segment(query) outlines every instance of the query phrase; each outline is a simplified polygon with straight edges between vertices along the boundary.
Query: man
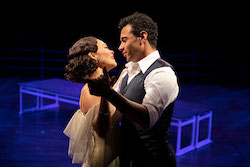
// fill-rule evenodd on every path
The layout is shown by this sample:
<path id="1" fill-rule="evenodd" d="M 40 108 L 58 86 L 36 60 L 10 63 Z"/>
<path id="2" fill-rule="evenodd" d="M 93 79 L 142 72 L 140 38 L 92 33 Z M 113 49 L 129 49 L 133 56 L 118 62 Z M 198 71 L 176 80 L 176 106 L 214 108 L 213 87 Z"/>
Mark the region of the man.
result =
<path id="1" fill-rule="evenodd" d="M 158 30 L 157 25 L 150 17 L 144 14 L 137 12 L 120 20 L 119 27 L 121 31 L 120 38 L 121 43 L 119 49 L 122 53 L 128 62 L 126 65 L 127 73 L 123 79 L 120 88 L 120 94 L 113 90 L 109 84 L 109 77 L 104 69 L 104 74 L 95 80 L 87 80 L 89 85 L 91 94 L 99 96 L 103 96 L 115 106 L 123 115 L 121 122 L 122 146 L 120 160 L 121 158 L 121 166 L 127 167 L 128 166 L 144 167 L 151 166 L 176 166 L 176 164 L 174 152 L 169 142 L 169 128 L 173 111 L 173 107 L 179 91 L 177 79 L 171 65 L 161 59 L 159 53 L 156 49 L 157 45 Z"/>

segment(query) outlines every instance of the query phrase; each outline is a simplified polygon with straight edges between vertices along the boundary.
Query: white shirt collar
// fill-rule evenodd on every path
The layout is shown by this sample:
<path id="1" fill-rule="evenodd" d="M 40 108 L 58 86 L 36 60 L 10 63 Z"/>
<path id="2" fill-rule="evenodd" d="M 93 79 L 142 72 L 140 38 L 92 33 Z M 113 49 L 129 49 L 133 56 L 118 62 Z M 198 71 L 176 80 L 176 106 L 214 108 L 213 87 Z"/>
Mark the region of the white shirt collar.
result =
<path id="1" fill-rule="evenodd" d="M 148 68 L 158 59 L 160 58 L 160 54 L 159 54 L 158 50 L 157 50 L 153 52 L 144 58 L 142 60 L 138 61 L 139 66 L 143 74 L 144 73 L 145 73 Z"/>
<path id="2" fill-rule="evenodd" d="M 137 62 L 128 62 L 125 66 L 128 70 L 129 74 L 130 73 L 135 70 L 140 70 L 143 72 L 141 73 L 145 73 L 148 68 L 158 59 L 160 58 L 160 56 L 158 50 L 157 50 L 153 52 L 141 60 Z M 140 68 L 138 69 L 138 65 L 139 67 Z"/>

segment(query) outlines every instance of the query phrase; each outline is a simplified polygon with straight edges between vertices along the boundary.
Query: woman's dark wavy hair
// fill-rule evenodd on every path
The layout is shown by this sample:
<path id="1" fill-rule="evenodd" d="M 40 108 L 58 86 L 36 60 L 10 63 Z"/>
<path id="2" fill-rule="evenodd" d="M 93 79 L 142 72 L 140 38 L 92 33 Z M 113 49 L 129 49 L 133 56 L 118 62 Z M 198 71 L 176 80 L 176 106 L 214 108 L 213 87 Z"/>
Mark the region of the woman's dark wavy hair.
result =
<path id="1" fill-rule="evenodd" d="M 124 27 L 129 24 L 133 27 L 132 28 L 131 32 L 132 32 L 134 36 L 139 37 L 141 31 L 146 31 L 148 34 L 148 40 L 151 46 L 155 48 L 157 47 L 158 33 L 158 28 L 157 23 L 154 22 L 148 15 L 141 13 L 135 12 L 135 13 L 131 15 L 121 19 L 119 23 L 118 27 L 120 30 Z"/>
<path id="2" fill-rule="evenodd" d="M 95 72 L 98 66 L 95 60 L 94 60 L 88 55 L 91 51 L 92 52 L 96 53 L 98 49 L 97 44 L 97 38 L 93 37 L 89 36 L 91 37 L 86 37 L 82 38 L 75 43 L 69 50 L 69 54 L 67 56 L 68 63 L 65 67 L 65 71 L 64 76 L 67 80 L 73 81 L 71 82 L 83 83 L 86 76 L 90 76 L 91 73 Z"/>

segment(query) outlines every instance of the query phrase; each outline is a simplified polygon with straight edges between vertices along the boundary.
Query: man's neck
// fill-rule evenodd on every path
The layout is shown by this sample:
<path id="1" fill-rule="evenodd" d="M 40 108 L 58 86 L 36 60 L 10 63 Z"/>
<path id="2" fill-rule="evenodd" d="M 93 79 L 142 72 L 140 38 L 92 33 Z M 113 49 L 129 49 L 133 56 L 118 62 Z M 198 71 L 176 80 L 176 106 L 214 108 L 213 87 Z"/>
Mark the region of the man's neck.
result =
<path id="1" fill-rule="evenodd" d="M 142 56 L 135 62 L 138 62 L 146 57 L 152 53 L 156 51 L 156 49 L 150 48 L 148 49 L 147 49 L 143 52 Z"/>
<path id="2" fill-rule="evenodd" d="M 145 57 L 156 51 L 156 49 L 151 48 L 146 50 L 145 51 Z"/>

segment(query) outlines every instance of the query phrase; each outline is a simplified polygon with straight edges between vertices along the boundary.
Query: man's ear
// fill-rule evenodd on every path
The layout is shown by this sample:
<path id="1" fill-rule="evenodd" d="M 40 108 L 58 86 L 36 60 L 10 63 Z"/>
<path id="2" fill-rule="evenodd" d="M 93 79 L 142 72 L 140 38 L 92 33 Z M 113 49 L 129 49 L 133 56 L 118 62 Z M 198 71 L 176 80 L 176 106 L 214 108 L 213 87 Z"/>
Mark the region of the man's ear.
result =
<path id="1" fill-rule="evenodd" d="M 145 42 L 145 39 L 146 41 L 148 37 L 148 33 L 145 31 L 141 31 L 140 34 L 141 42 Z"/>
<path id="2" fill-rule="evenodd" d="M 97 57 L 95 53 L 91 52 L 90 53 L 89 51 L 88 56 L 90 56 L 92 59 L 97 60 Z"/>

